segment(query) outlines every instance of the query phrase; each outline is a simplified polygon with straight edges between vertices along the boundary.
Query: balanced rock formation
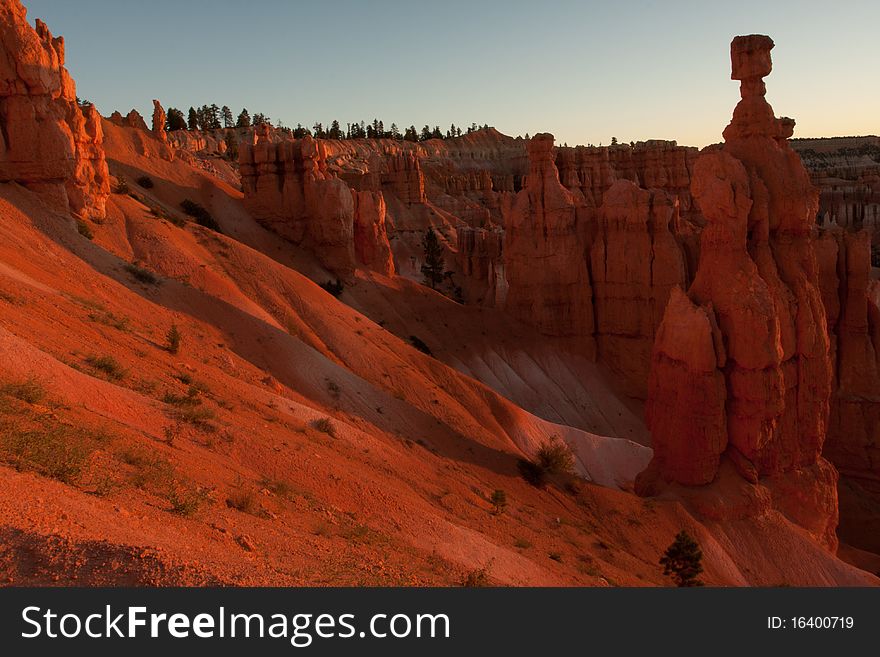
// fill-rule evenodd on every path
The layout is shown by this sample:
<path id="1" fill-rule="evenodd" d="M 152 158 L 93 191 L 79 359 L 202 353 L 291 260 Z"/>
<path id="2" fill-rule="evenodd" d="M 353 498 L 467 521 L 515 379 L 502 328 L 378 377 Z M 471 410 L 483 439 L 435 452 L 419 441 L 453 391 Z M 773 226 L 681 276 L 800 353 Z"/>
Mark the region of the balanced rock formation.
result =
<path id="1" fill-rule="evenodd" d="M 534 326 L 545 335 L 567 337 L 585 337 L 592 346 L 594 325 L 591 284 L 587 265 L 588 239 L 587 231 L 588 219 L 587 211 L 561 183 L 554 159 L 553 135 L 542 133 L 534 136 L 528 143 L 530 167 L 525 186 L 517 195 L 505 222 L 506 234 L 504 258 L 507 281 L 509 286 L 505 307 L 509 314 Z"/>
<path id="2" fill-rule="evenodd" d="M 276 142 L 270 141 L 268 129 L 255 129 L 255 144 L 241 144 L 239 153 L 242 183 L 246 206 L 256 219 L 283 237 L 312 251 L 326 269 L 342 277 L 350 276 L 359 264 L 383 273 L 392 273 L 394 268 L 385 227 L 385 203 L 370 192 L 358 192 L 328 172 L 324 142 L 306 136 L 301 139 Z"/>
<path id="3" fill-rule="evenodd" d="M 763 78 L 770 73 L 772 40 L 764 36 L 736 37 L 731 44 L 732 78 L 741 81 L 741 97 L 721 147 L 705 149 L 694 166 L 691 190 L 708 223 L 702 234 L 698 271 L 687 295 L 675 291 L 661 324 L 652 360 L 647 415 L 656 456 L 637 484 L 642 491 L 649 491 L 658 479 L 689 485 L 712 483 L 725 456 L 745 479 L 756 484 L 764 478 L 777 490 L 788 490 L 779 477 L 786 474 L 809 482 L 816 518 L 807 528 L 829 547 L 836 542 L 836 473 L 820 456 L 826 433 L 831 392 L 832 364 L 814 242 L 817 195 L 798 156 L 786 143 L 795 122 L 776 118 L 766 99 Z M 773 504 L 796 522 L 802 519 L 804 499 L 795 504 L 783 495 Z"/>
<path id="4" fill-rule="evenodd" d="M 167 134 L 165 129 L 166 121 L 166 114 L 159 100 L 153 100 L 154 109 L 152 117 L 152 132 L 161 142 L 167 142 Z"/>
<path id="5" fill-rule="evenodd" d="M 109 190 L 109 176 L 102 146 L 103 136 L 99 115 L 93 105 L 78 106 L 75 85 L 64 66 L 64 41 L 62 37 L 54 38 L 44 23 L 37 19 L 35 29 L 28 24 L 25 9 L 18 0 L 0 0 L 0 124 L 0 182 L 16 182 L 41 193 L 52 206 L 61 211 L 70 211 L 80 217 L 103 217 Z"/>

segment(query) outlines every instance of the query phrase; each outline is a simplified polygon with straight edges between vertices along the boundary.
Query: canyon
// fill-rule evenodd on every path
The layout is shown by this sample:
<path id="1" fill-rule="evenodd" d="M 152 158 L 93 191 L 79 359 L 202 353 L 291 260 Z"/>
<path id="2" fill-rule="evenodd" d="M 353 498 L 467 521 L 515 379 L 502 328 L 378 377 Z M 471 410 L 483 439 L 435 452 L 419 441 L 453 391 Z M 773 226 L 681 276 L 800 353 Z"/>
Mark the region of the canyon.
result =
<path id="1" fill-rule="evenodd" d="M 476 573 L 498 585 L 664 585 L 657 558 L 683 527 L 703 546 L 706 583 L 714 585 L 876 585 L 880 564 L 880 286 L 872 258 L 878 214 L 877 138 L 793 139 L 794 120 L 776 117 L 765 95 L 774 41 L 762 35 L 735 37 L 730 47 L 732 74 L 742 95 L 720 143 L 700 149 L 660 140 L 605 146 L 558 146 L 549 132 L 515 139 L 488 127 L 443 140 L 297 138 L 272 125 L 212 130 L 167 130 L 164 104 L 154 99 L 150 126 L 136 110 L 103 118 L 92 104 L 79 102 L 65 65 L 64 42 L 38 20 L 32 28 L 19 0 L 0 0 L 0 429 L 6 436 L 0 458 L 0 576 L 14 584 L 455 585 Z M 574 473 L 535 487 L 521 476 L 523 464 L 560 439 L 572 453 Z M 425 285 L 427 231 L 435 233 L 444 261 L 438 284 Z M 36 435 L 77 467 L 60 471 L 30 442 Z M 503 514 L 490 501 L 499 489 L 509 502 Z"/>

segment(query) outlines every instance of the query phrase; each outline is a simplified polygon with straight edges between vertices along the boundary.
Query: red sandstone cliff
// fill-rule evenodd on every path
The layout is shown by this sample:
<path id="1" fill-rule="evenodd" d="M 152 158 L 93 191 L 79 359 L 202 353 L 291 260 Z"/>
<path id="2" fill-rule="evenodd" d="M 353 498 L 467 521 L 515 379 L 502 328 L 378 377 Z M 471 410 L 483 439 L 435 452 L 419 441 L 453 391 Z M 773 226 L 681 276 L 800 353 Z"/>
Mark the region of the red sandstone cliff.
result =
<path id="1" fill-rule="evenodd" d="M 28 24 L 25 9 L 18 0 L 0 0 L 0 125 L 0 181 L 14 181 L 41 193 L 50 204 L 60 211 L 69 210 L 80 217 L 103 217 L 109 190 L 109 177 L 102 147 L 103 137 L 99 115 L 92 105 L 77 105 L 75 85 L 64 66 L 64 41 L 62 37 L 55 38 L 43 22 L 37 19 L 35 29 Z"/>
<path id="2" fill-rule="evenodd" d="M 359 192 L 350 188 L 346 183 L 327 172 L 325 144 L 310 137 L 273 143 L 264 135 L 254 144 L 242 144 L 240 151 L 241 175 L 246 207 L 259 220 L 282 236 L 313 251 L 327 269 L 343 277 L 350 275 L 359 263 L 386 274 L 394 271 L 385 226 L 385 203 L 368 192 Z M 355 245 L 356 238 L 362 242 Z"/>
<path id="3" fill-rule="evenodd" d="M 518 193 L 509 215 L 505 221 L 506 234 L 504 258 L 506 275 L 509 286 L 505 307 L 509 314 L 534 326 L 547 335 L 582 337 L 591 344 L 594 327 L 591 284 L 587 263 L 588 241 L 586 208 L 577 204 L 574 196 L 561 184 L 553 156 L 553 136 L 548 134 L 537 134 L 528 143 L 530 169 L 524 189 Z"/>

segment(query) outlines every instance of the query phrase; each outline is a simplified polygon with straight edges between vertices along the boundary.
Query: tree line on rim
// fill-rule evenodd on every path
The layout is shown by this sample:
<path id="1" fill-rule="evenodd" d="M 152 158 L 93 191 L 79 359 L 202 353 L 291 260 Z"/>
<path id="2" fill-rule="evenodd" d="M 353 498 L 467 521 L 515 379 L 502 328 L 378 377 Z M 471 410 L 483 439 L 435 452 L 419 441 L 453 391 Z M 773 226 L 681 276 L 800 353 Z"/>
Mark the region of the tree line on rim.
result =
<path id="1" fill-rule="evenodd" d="M 349 123 L 343 128 L 338 120 L 333 120 L 326 128 L 323 123 L 317 122 L 310 129 L 299 124 L 294 128 L 286 127 L 279 121 L 273 126 L 279 130 L 296 138 L 310 135 L 316 138 L 344 140 L 348 139 L 381 138 L 415 142 L 433 139 L 448 139 L 488 128 L 488 123 L 481 126 L 474 122 L 464 131 L 453 123 L 444 133 L 439 126 L 432 127 L 425 125 L 420 131 L 413 125 L 401 131 L 394 122 L 387 130 L 382 120 L 374 119 L 370 124 L 363 121 Z M 170 132 L 180 130 L 200 131 L 236 128 L 247 128 L 263 124 L 274 125 L 269 117 L 261 113 L 251 115 L 245 107 L 235 118 L 229 106 L 220 107 L 213 105 L 204 105 L 199 108 L 190 107 L 186 115 L 179 108 L 169 107 L 166 116 L 166 130 Z"/>

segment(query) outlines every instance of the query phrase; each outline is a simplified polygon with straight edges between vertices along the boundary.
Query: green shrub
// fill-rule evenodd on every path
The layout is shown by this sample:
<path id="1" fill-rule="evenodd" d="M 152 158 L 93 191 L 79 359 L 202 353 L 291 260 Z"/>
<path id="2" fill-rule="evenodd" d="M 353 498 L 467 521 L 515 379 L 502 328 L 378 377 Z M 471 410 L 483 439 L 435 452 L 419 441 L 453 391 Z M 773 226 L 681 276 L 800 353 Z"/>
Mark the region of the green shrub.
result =
<path id="1" fill-rule="evenodd" d="M 113 356 L 105 355 L 101 356 L 91 355 L 85 359 L 86 363 L 95 369 L 105 373 L 110 380 L 119 380 L 125 377 L 126 372 L 119 363 Z"/>
<path id="2" fill-rule="evenodd" d="M 462 581 L 462 587 L 476 587 L 478 588 L 491 586 L 487 566 L 479 569 L 474 569 L 466 574 Z"/>
<path id="3" fill-rule="evenodd" d="M 568 445 L 557 436 L 551 436 L 550 441 L 542 446 L 537 453 L 536 463 L 548 474 L 570 474 L 574 472 L 574 457 Z"/>
<path id="4" fill-rule="evenodd" d="M 169 353 L 174 354 L 178 354 L 181 346 L 182 336 L 176 324 L 172 324 L 172 325 L 166 334 L 166 348 Z"/>
<path id="5" fill-rule="evenodd" d="M 16 383 L 11 383 L 0 386 L 0 393 L 30 404 L 36 404 L 43 400 L 46 395 L 45 388 L 33 378 L 30 378 L 25 381 Z"/>
<path id="6" fill-rule="evenodd" d="M 520 474 L 527 482 L 536 487 L 543 488 L 546 484 L 546 471 L 539 465 L 532 461 L 524 459 L 518 459 L 517 466 Z"/>
<path id="7" fill-rule="evenodd" d="M 213 432 L 217 430 L 217 426 L 212 422 L 216 417 L 215 412 L 209 408 L 199 405 L 178 407 L 173 414 L 173 418 L 183 422 L 189 423 L 197 428 L 207 432 Z"/>
<path id="8" fill-rule="evenodd" d="M 87 465 L 91 452 L 87 442 L 88 437 L 85 432 L 62 425 L 39 426 L 27 429 L 17 425 L 5 425 L 0 428 L 0 447 L 5 460 L 20 470 L 32 471 L 44 476 L 59 480 L 72 485 L 79 479 Z"/>
<path id="9" fill-rule="evenodd" d="M 253 490 L 237 490 L 227 497 L 227 506 L 241 512 L 256 515 L 258 514 L 259 508 Z"/>
<path id="10" fill-rule="evenodd" d="M 326 417 L 313 420 L 311 423 L 312 428 L 328 435 L 333 438 L 337 438 L 336 429 L 331 419 Z"/>
<path id="11" fill-rule="evenodd" d="M 111 312 L 108 311 L 92 312 L 88 316 L 91 321 L 111 327 L 123 332 L 129 331 L 129 319 L 126 317 L 118 317 Z"/>
<path id="12" fill-rule="evenodd" d="M 151 189 L 154 187 L 154 183 L 152 179 L 148 176 L 144 175 L 137 178 L 136 181 L 138 185 L 145 189 Z"/>
<path id="13" fill-rule="evenodd" d="M 176 481 L 171 484 L 167 492 L 166 497 L 171 506 L 170 512 L 183 516 L 190 516 L 194 514 L 205 501 L 208 498 L 206 492 L 185 482 Z"/>
<path id="14" fill-rule="evenodd" d="M 162 399 L 163 403 L 175 406 L 198 406 L 203 402 L 199 397 L 199 390 L 193 386 L 190 386 L 186 395 L 177 395 L 167 390 Z"/>
<path id="15" fill-rule="evenodd" d="M 113 191 L 114 193 L 122 195 L 128 194 L 130 193 L 130 189 L 127 182 L 125 178 L 121 176 L 117 176 L 117 184 Z"/>

